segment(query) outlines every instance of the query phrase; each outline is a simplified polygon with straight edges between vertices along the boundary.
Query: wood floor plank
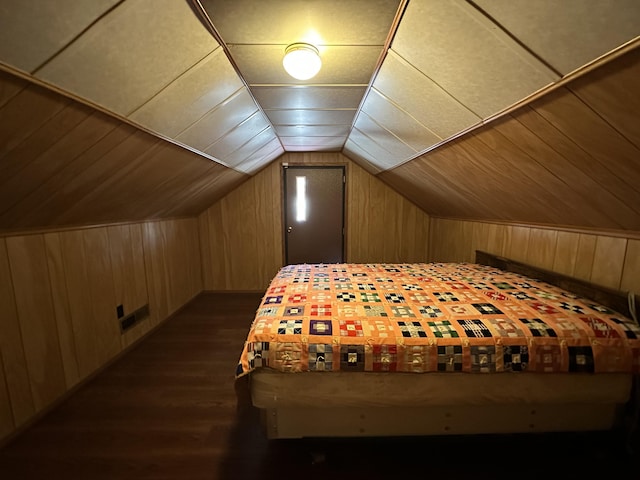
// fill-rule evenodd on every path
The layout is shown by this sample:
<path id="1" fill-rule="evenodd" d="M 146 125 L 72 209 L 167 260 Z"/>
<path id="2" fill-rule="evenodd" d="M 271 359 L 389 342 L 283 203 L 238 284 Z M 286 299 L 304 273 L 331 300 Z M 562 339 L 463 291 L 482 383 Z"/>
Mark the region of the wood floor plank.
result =
<path id="1" fill-rule="evenodd" d="M 609 474 L 618 467 L 627 468 L 633 460 L 616 448 L 619 439 L 598 434 L 512 435 L 477 437 L 427 437 L 396 439 L 383 438 L 267 441 L 261 430 L 255 410 L 247 406 L 243 380 L 235 383 L 234 372 L 245 337 L 262 294 L 202 293 L 116 362 L 80 388 L 56 409 L 0 450 L 0 476 L 1 480 L 28 479 L 130 479 L 231 480 L 283 478 L 325 479 L 373 479 L 414 478 L 411 474 L 427 467 L 433 478 L 496 478 L 495 468 L 485 468 L 488 456 L 499 455 L 505 472 L 517 467 L 518 478 L 538 478 L 549 473 L 550 464 L 542 460 L 529 461 L 526 452 L 547 452 L 552 459 L 557 451 L 572 475 L 583 476 L 602 467 Z M 553 466 L 555 472 L 564 467 Z"/>

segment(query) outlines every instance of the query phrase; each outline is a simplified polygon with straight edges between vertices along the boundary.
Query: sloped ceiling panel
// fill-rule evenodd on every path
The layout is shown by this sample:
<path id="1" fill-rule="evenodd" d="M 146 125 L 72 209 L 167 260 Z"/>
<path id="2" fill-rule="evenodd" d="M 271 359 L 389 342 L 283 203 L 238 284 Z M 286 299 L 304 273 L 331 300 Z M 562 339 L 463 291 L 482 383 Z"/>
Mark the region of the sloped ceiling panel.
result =
<path id="1" fill-rule="evenodd" d="M 108 109 L 125 117 L 137 109 L 219 46 L 182 2 L 171 0 L 125 1 L 89 29 L 83 35 L 36 72 L 36 77 L 56 85 L 83 98 L 87 98 Z"/>
<path id="2" fill-rule="evenodd" d="M 6 63 L 31 74 L 69 44 L 89 26 L 119 2 L 119 0 L 98 0 L 87 2 L 80 2 L 73 0 L 44 1 L 40 0 L 5 0 L 0 3 L 0 59 Z"/>
<path id="3" fill-rule="evenodd" d="M 414 67 L 480 118 L 486 118 L 515 103 L 530 94 L 556 81 L 560 78 L 479 12 L 463 0 L 452 0 L 445 2 L 423 1 L 409 2 L 405 16 L 392 44 L 392 51 Z"/>
<path id="4" fill-rule="evenodd" d="M 130 119 L 152 130 L 171 138 L 176 138 L 187 129 L 194 126 L 208 113 L 213 110 L 242 88 L 243 84 L 230 64 L 222 48 L 218 47 L 203 59 L 129 115 Z M 200 141 L 212 141 L 208 137 Z"/>
<path id="5" fill-rule="evenodd" d="M 596 1 L 574 0 L 535 0 L 474 0 L 473 2 L 493 20 L 561 75 L 566 75 L 599 57 L 632 40 L 638 36 L 640 23 L 640 4 L 635 0 L 600 0 Z"/>

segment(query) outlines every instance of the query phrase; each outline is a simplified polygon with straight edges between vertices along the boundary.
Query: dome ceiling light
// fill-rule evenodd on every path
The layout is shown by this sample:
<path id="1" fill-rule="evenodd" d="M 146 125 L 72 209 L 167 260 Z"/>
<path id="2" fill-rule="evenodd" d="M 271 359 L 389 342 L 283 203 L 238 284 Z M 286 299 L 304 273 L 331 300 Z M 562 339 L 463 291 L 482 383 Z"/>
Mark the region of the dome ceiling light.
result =
<path id="1" fill-rule="evenodd" d="M 288 74 L 299 80 L 307 80 L 315 76 L 320 70 L 322 63 L 320 58 L 318 49 L 313 45 L 306 43 L 295 43 L 288 46 L 285 50 L 285 55 L 283 59 L 283 65 Z"/>

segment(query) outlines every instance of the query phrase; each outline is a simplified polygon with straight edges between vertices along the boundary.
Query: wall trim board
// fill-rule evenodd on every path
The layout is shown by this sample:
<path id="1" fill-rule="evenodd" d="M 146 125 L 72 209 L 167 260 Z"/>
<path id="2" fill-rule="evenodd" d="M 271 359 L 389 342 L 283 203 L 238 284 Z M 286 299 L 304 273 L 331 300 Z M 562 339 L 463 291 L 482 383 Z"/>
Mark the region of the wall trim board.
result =
<path id="1" fill-rule="evenodd" d="M 528 223 L 513 222 L 497 220 L 490 220 L 474 219 L 459 217 L 447 217 L 434 215 L 430 215 L 430 219 L 456 221 L 486 224 L 492 224 L 515 227 L 519 227 L 541 229 L 560 231 L 591 235 L 597 235 L 630 239 L 636 239 L 640 240 L 640 231 L 624 230 L 604 229 L 563 225 Z"/>
<path id="2" fill-rule="evenodd" d="M 19 236 L 37 235 L 41 234 L 66 232 L 80 230 L 85 230 L 109 227 L 117 226 L 136 225 L 151 223 L 157 223 L 173 221 L 198 219 L 198 215 L 193 216 L 186 216 L 148 219 L 108 223 L 81 225 L 53 226 L 46 228 L 38 228 L 23 230 L 0 230 L 0 238 Z"/>

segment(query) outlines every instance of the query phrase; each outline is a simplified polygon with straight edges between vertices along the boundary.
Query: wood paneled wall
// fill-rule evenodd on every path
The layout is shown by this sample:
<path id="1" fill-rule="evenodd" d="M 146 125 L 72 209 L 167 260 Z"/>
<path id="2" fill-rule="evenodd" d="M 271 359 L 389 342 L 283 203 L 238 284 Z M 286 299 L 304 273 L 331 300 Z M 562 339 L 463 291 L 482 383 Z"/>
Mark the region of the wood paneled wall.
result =
<path id="1" fill-rule="evenodd" d="M 282 163 L 313 165 L 346 165 L 347 184 L 346 189 L 346 262 L 413 262 L 426 260 L 429 228 L 428 215 L 340 153 L 287 153 L 215 204 L 199 217 L 203 265 L 204 289 L 209 290 L 264 290 L 283 263 Z"/>
<path id="2" fill-rule="evenodd" d="M 432 216 L 470 220 L 571 227 L 593 230 L 613 230 L 628 231 L 632 234 L 640 232 L 640 48 L 616 59 L 515 111 L 390 171 L 377 175 L 417 204 Z"/>
<path id="3" fill-rule="evenodd" d="M 631 237 L 613 236 L 604 232 L 584 232 L 528 226 L 431 218 L 430 259 L 434 261 L 470 262 L 474 261 L 475 250 L 478 249 L 611 288 L 640 293 L 640 238 L 636 236 Z"/>
<path id="4" fill-rule="evenodd" d="M 110 223 L 139 222 L 155 219 L 195 216 L 243 181 L 248 176 L 136 128 L 90 107 L 0 70 L 0 232 L 5 233 L 35 229 L 74 227 Z"/>
<path id="5" fill-rule="evenodd" d="M 200 292 L 202 288 L 197 218 L 138 223 L 0 237 L 0 320 L 0 439 L 5 438 L 45 409 L 76 385 L 103 366 Z M 121 335 L 115 307 L 122 303 L 126 315 L 149 303 L 150 316 Z"/>

